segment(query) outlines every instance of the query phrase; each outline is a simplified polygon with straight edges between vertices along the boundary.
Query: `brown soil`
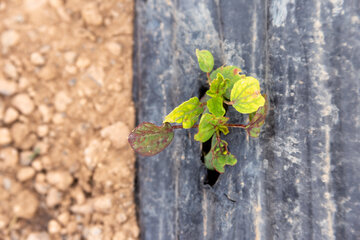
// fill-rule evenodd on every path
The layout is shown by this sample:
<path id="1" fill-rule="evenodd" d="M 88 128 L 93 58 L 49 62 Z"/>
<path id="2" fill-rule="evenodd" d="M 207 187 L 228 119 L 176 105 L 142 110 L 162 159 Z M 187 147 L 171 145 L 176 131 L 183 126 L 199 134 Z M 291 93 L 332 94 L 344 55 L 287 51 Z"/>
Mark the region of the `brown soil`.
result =
<path id="1" fill-rule="evenodd" d="M 134 181 L 134 155 L 127 143 L 127 136 L 134 123 L 134 108 L 131 100 L 132 58 L 133 0 L 0 0 L 0 184 L 0 239 L 138 239 L 139 231 L 136 221 L 133 195 Z"/>

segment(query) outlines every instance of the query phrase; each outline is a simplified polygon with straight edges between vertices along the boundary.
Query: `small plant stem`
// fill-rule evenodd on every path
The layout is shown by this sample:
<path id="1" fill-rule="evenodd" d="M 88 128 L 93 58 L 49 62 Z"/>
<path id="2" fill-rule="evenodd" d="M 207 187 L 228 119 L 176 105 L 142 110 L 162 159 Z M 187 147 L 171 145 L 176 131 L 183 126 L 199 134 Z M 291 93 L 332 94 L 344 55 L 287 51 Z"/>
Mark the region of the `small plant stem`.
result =
<path id="1" fill-rule="evenodd" d="M 200 107 L 204 107 L 202 106 L 207 105 L 207 102 L 204 102 L 200 104 Z"/>
<path id="2" fill-rule="evenodd" d="M 226 124 L 223 126 L 237 128 L 241 128 L 245 129 L 247 126 L 248 125 L 240 124 Z M 181 125 L 172 125 L 171 127 L 174 129 L 183 129 L 183 126 Z M 200 125 L 196 124 L 191 127 L 192 128 L 198 128 L 198 126 Z"/>
<path id="3" fill-rule="evenodd" d="M 209 71 L 207 74 L 208 84 L 211 85 L 211 80 Z"/>
<path id="4" fill-rule="evenodd" d="M 228 105 L 233 105 L 235 103 L 233 101 L 229 101 L 231 102 L 224 100 L 224 103 Z"/>
<path id="5" fill-rule="evenodd" d="M 241 128 L 245 129 L 248 125 L 240 124 L 225 124 L 225 126 L 230 127 L 237 128 Z"/>
<path id="6" fill-rule="evenodd" d="M 172 125 L 171 127 L 174 129 L 183 129 L 183 126 L 181 125 Z M 200 125 L 196 124 L 191 127 L 192 128 L 196 128 Z"/>

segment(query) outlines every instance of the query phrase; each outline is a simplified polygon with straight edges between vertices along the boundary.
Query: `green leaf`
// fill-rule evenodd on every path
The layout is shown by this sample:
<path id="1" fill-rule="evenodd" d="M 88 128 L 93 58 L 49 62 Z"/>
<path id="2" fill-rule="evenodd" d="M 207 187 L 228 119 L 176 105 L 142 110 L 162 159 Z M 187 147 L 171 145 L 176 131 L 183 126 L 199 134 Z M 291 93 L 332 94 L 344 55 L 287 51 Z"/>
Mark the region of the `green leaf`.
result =
<path id="1" fill-rule="evenodd" d="M 213 134 L 218 130 L 220 126 L 224 125 L 228 120 L 228 118 L 224 117 L 218 117 L 212 114 L 211 114 L 205 113 L 207 114 L 203 114 L 200 120 L 199 126 L 198 128 L 198 132 L 194 137 L 195 141 L 205 142 L 210 139 Z"/>
<path id="2" fill-rule="evenodd" d="M 166 116 L 163 122 L 180 123 L 182 123 L 184 129 L 185 128 L 191 128 L 197 121 L 199 116 L 203 113 L 204 109 L 201 105 L 198 98 L 194 97 L 184 102 L 176 108 Z"/>
<path id="3" fill-rule="evenodd" d="M 204 72 L 208 73 L 212 71 L 214 64 L 214 59 L 212 54 L 207 50 L 200 50 L 196 49 L 196 54 L 198 61 L 200 69 Z"/>
<path id="4" fill-rule="evenodd" d="M 205 164 L 208 169 L 213 170 L 215 170 L 214 169 L 220 173 L 224 173 L 225 171 L 225 165 L 229 165 L 234 166 L 237 162 L 237 160 L 234 155 L 231 154 L 227 149 L 227 142 L 221 139 L 218 143 L 215 138 L 216 143 L 214 145 L 213 143 L 214 139 L 214 135 L 212 142 L 212 147 L 210 151 L 205 157 Z"/>
<path id="5" fill-rule="evenodd" d="M 217 78 L 212 81 L 210 85 L 210 89 L 206 92 L 206 94 L 212 97 L 222 97 L 226 92 L 226 90 L 229 84 L 229 79 L 224 79 L 224 77 L 220 74 L 222 73 L 218 73 L 217 76 Z"/>
<path id="6" fill-rule="evenodd" d="M 249 117 L 250 122 L 247 126 L 246 131 L 248 132 L 249 136 L 254 137 L 254 138 L 259 137 L 261 127 L 264 125 L 266 116 L 268 111 L 269 106 L 269 102 L 266 95 L 264 94 L 263 96 L 265 100 L 265 102 L 264 106 L 259 108 L 256 112 L 250 114 Z"/>
<path id="7" fill-rule="evenodd" d="M 152 156 L 160 152 L 168 146 L 171 142 L 174 136 L 173 129 L 169 123 L 165 123 L 160 127 L 148 122 L 144 122 L 141 124 L 132 131 L 128 137 L 128 141 L 133 149 L 140 154 L 146 156 Z"/>
<path id="8" fill-rule="evenodd" d="M 223 132 L 224 135 L 227 135 L 229 132 L 229 130 L 227 126 L 221 125 L 223 126 L 218 126 L 218 130 L 222 132 Z"/>
<path id="9" fill-rule="evenodd" d="M 207 169 L 211 170 L 215 170 L 212 164 L 212 151 L 211 151 L 207 153 L 204 158 L 204 163 Z M 212 138 L 211 144 L 211 148 L 213 148 L 217 142 L 216 139 L 216 134 L 214 134 Z"/>
<path id="10" fill-rule="evenodd" d="M 216 116 L 224 116 L 226 111 L 225 110 L 223 106 L 223 98 L 221 97 L 216 97 L 209 99 L 207 103 L 207 106 L 210 112 Z"/>
<path id="11" fill-rule="evenodd" d="M 238 67 L 234 66 L 228 66 L 224 67 L 221 67 L 217 69 L 211 73 L 210 78 L 214 81 L 217 77 L 218 73 L 222 74 L 223 78 L 228 80 L 229 81 L 227 85 L 225 94 L 224 96 L 228 99 L 230 99 L 230 94 L 234 84 L 241 79 L 245 75 L 241 75 L 239 74 L 243 71 Z"/>
<path id="12" fill-rule="evenodd" d="M 229 153 L 225 154 L 220 153 L 216 154 L 215 159 L 213 162 L 213 165 L 216 171 L 217 171 L 220 173 L 224 173 L 225 171 L 225 165 L 227 165 L 234 166 L 237 162 L 237 158 L 236 160 L 235 156 L 228 152 Z"/>
<path id="13" fill-rule="evenodd" d="M 245 77 L 235 83 L 231 92 L 230 100 L 233 102 L 233 107 L 241 113 L 246 114 L 254 112 L 258 110 L 258 108 L 264 105 L 265 101 L 264 97 L 260 93 L 260 86 L 258 80 L 252 77 Z"/>

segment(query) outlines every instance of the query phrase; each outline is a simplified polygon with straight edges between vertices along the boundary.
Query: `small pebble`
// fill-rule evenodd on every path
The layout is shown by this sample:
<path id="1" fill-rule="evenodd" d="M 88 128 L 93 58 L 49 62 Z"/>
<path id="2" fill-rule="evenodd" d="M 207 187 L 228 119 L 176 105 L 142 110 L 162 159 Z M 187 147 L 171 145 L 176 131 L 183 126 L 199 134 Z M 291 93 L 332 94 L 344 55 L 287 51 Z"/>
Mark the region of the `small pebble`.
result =
<path id="1" fill-rule="evenodd" d="M 75 204 L 70 207 L 71 212 L 79 214 L 89 214 L 93 212 L 93 208 L 92 208 L 91 204 L 83 204 L 81 205 Z"/>
<path id="2" fill-rule="evenodd" d="M 13 81 L 8 81 L 4 79 L 0 78 L 0 94 L 6 96 L 10 96 L 14 94 L 17 90 L 17 84 Z"/>
<path id="3" fill-rule="evenodd" d="M 46 176 L 47 182 L 56 187 L 60 190 L 64 191 L 68 189 L 72 183 L 73 182 L 73 178 L 69 172 L 65 171 L 51 171 L 46 174 Z"/>
<path id="4" fill-rule="evenodd" d="M 65 67 L 65 71 L 68 73 L 73 75 L 77 73 L 77 70 L 76 66 L 72 65 L 66 65 Z"/>
<path id="5" fill-rule="evenodd" d="M 24 190 L 16 194 L 14 201 L 13 199 L 13 205 L 12 209 L 15 216 L 20 217 L 20 218 L 31 219 L 35 214 L 39 205 L 38 199 L 36 197 L 33 193 L 28 190 Z"/>
<path id="6" fill-rule="evenodd" d="M 50 220 L 48 224 L 48 232 L 51 234 L 56 234 L 60 232 L 61 228 L 60 224 L 55 220 Z"/>
<path id="7" fill-rule="evenodd" d="M 4 31 L 1 36 L 1 41 L 2 45 L 6 48 L 10 47 L 15 46 L 19 43 L 20 37 L 18 33 L 16 31 L 12 30 L 6 30 L 8 31 Z"/>
<path id="8" fill-rule="evenodd" d="M 43 195 L 47 193 L 47 192 L 50 187 L 49 185 L 45 183 L 41 183 L 35 182 L 34 187 L 37 193 L 42 194 L 43 194 Z"/>
<path id="9" fill-rule="evenodd" d="M 115 233 L 112 239 L 113 240 L 127 240 L 128 238 L 128 237 L 123 231 L 119 231 Z"/>
<path id="10" fill-rule="evenodd" d="M 83 70 L 89 66 L 90 64 L 90 60 L 87 58 L 83 56 L 82 56 L 78 58 L 76 62 L 76 66 L 80 69 Z"/>
<path id="11" fill-rule="evenodd" d="M 43 122 L 48 123 L 52 118 L 52 113 L 51 109 L 47 106 L 43 104 L 42 104 L 40 105 L 39 105 L 38 109 L 42 117 Z"/>
<path id="12" fill-rule="evenodd" d="M 61 113 L 55 113 L 52 119 L 52 121 L 53 123 L 59 125 L 57 124 L 62 124 L 64 121 L 64 115 Z"/>
<path id="13" fill-rule="evenodd" d="M 30 84 L 30 82 L 28 78 L 24 77 L 20 77 L 18 87 L 20 90 L 23 90 L 27 88 Z"/>
<path id="14" fill-rule="evenodd" d="M 93 206 L 95 210 L 95 211 L 102 212 L 107 212 L 111 209 L 112 205 L 112 197 L 109 195 L 104 195 L 106 196 L 101 196 L 94 199 Z"/>
<path id="15" fill-rule="evenodd" d="M 32 162 L 34 155 L 35 154 L 31 151 L 24 151 L 20 153 L 20 164 L 23 166 L 29 166 Z"/>
<path id="16" fill-rule="evenodd" d="M 55 97 L 54 104 L 57 111 L 61 112 L 65 111 L 67 107 L 72 101 L 72 100 L 69 96 L 65 91 L 60 91 L 62 92 L 58 92 Z"/>
<path id="17" fill-rule="evenodd" d="M 39 125 L 37 128 L 37 134 L 39 137 L 43 137 L 47 136 L 48 132 L 49 132 L 49 128 L 48 125 Z"/>
<path id="18" fill-rule="evenodd" d="M 40 171 L 43 169 L 42 162 L 39 160 L 34 160 L 31 165 L 35 170 L 39 172 Z"/>
<path id="19" fill-rule="evenodd" d="M 49 234 L 45 232 L 32 232 L 34 233 L 30 233 L 26 239 L 27 240 L 50 240 Z"/>
<path id="20" fill-rule="evenodd" d="M 10 107 L 5 111 L 4 118 L 4 123 L 6 124 L 10 124 L 17 120 L 17 119 L 19 115 L 18 111 L 15 109 L 11 107 Z"/>
<path id="21" fill-rule="evenodd" d="M 24 182 L 31 179 L 35 176 L 35 170 L 31 167 L 22 167 L 24 168 L 20 168 L 17 173 L 17 178 L 20 182 Z"/>
<path id="22" fill-rule="evenodd" d="M 18 150 L 12 147 L 7 147 L 0 150 L 0 159 L 2 159 L 4 166 L 8 168 L 14 168 L 17 166 L 19 159 Z"/>
<path id="23" fill-rule="evenodd" d="M 72 64 L 74 63 L 77 56 L 77 53 L 72 51 L 69 51 L 65 53 L 64 56 L 65 60 L 68 64 Z"/>
<path id="24" fill-rule="evenodd" d="M 89 170 L 93 170 L 97 165 L 99 163 L 100 159 L 98 155 L 99 151 L 100 151 L 99 147 L 101 146 L 101 142 L 97 139 L 94 139 L 90 141 L 89 145 L 85 148 L 84 153 L 84 161 L 86 165 Z"/>
<path id="25" fill-rule="evenodd" d="M 119 56 L 121 52 L 122 48 L 121 45 L 115 42 L 108 42 L 107 44 L 106 42 L 106 47 L 108 51 L 112 54 L 116 56 Z"/>
<path id="26" fill-rule="evenodd" d="M 0 128 L 0 146 L 2 145 L 6 145 L 10 143 L 12 141 L 9 129 L 7 128 Z"/>
<path id="27" fill-rule="evenodd" d="M 24 93 L 19 93 L 21 94 L 17 94 L 12 100 L 12 105 L 18 109 L 19 111 L 25 115 L 29 115 L 30 114 L 34 111 L 35 107 L 35 106 L 32 99 L 26 94 Z"/>
<path id="28" fill-rule="evenodd" d="M 4 65 L 4 66 L 3 70 L 5 74 L 9 77 L 13 79 L 17 79 L 18 77 L 18 73 L 16 68 L 11 62 L 7 61 Z"/>
<path id="29" fill-rule="evenodd" d="M 128 127 L 125 123 L 121 122 L 118 122 L 114 124 L 104 128 L 105 129 L 102 129 L 100 133 L 103 138 L 108 138 L 116 148 L 120 148 L 128 145 L 128 141 L 127 138 L 130 133 L 130 131 Z"/>
<path id="30" fill-rule="evenodd" d="M 38 139 L 35 133 L 30 133 L 20 144 L 16 142 L 15 143 L 20 149 L 24 150 L 28 150 L 32 148 L 36 143 Z M 33 152 L 33 157 L 31 158 L 35 159 L 37 155 L 39 155 L 40 151 L 39 153 L 35 148 L 32 152 Z"/>
<path id="31" fill-rule="evenodd" d="M 77 223 L 75 221 L 71 221 L 73 222 L 68 223 L 66 227 L 66 230 L 68 234 L 71 234 L 77 231 L 78 227 Z"/>
<path id="32" fill-rule="evenodd" d="M 11 135 L 16 144 L 16 145 L 20 145 L 21 143 L 26 137 L 30 132 L 29 126 L 26 124 L 18 122 L 16 122 L 16 123 L 12 125 L 11 130 Z"/>
<path id="33" fill-rule="evenodd" d="M 9 219 L 6 215 L 0 214 L 0 230 L 5 229 L 8 223 L 9 223 Z"/>
<path id="34" fill-rule="evenodd" d="M 2 181 L 3 187 L 4 189 L 8 191 L 10 191 L 12 186 L 12 180 L 9 178 L 5 177 L 4 179 L 3 177 L 3 183 Z"/>
<path id="35" fill-rule="evenodd" d="M 125 214 L 121 212 L 120 214 L 119 212 L 116 216 L 116 220 L 119 221 L 117 222 L 121 224 L 127 221 L 128 218 L 127 218 L 126 214 Z"/>
<path id="36" fill-rule="evenodd" d="M 84 203 L 85 203 L 86 199 L 85 195 L 83 191 L 80 187 L 76 187 L 78 188 L 73 189 L 71 192 L 72 197 L 75 199 L 76 203 L 80 205 Z"/>
<path id="37" fill-rule="evenodd" d="M 89 4 L 88 4 L 83 7 L 82 8 L 82 12 L 81 10 L 82 17 L 87 24 L 97 26 L 101 25 L 103 20 L 102 16 L 99 12 L 97 7 L 96 4 L 91 3 Z"/>
<path id="38" fill-rule="evenodd" d="M 45 64 L 45 59 L 40 53 L 36 52 L 35 52 L 31 54 L 30 59 L 31 63 L 32 63 L 37 66 L 41 66 Z"/>
<path id="39" fill-rule="evenodd" d="M 47 81 L 51 80 L 55 78 L 57 74 L 57 69 L 52 65 L 45 65 L 38 73 L 38 75 L 41 80 Z"/>
<path id="40" fill-rule="evenodd" d="M 58 220 L 62 225 L 66 226 L 68 223 L 70 219 L 70 215 L 69 212 L 64 212 L 60 214 L 57 219 L 58 219 Z"/>
<path id="41" fill-rule="evenodd" d="M 46 205 L 50 208 L 52 208 L 61 203 L 62 199 L 62 193 L 55 188 L 50 188 L 50 190 L 48 192 L 46 199 Z"/>
<path id="42" fill-rule="evenodd" d="M 86 239 L 91 240 L 96 240 L 101 239 L 103 238 L 102 229 L 100 226 L 93 226 L 91 227 L 85 227 L 83 231 L 83 234 Z"/>

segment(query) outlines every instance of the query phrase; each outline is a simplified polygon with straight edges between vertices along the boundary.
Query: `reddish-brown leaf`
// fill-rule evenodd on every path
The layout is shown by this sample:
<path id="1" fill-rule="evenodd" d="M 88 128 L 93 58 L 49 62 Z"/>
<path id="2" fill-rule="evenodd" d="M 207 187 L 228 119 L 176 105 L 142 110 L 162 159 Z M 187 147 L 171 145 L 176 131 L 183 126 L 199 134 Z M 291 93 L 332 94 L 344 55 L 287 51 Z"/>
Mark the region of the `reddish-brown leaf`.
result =
<path id="1" fill-rule="evenodd" d="M 174 136 L 173 130 L 170 124 L 166 122 L 161 126 L 157 126 L 151 123 L 147 122 L 143 122 L 137 127 L 132 131 L 128 138 L 129 143 L 134 150 L 140 154 L 146 156 L 152 156 L 157 154 L 167 147 L 171 142 Z"/>

